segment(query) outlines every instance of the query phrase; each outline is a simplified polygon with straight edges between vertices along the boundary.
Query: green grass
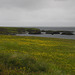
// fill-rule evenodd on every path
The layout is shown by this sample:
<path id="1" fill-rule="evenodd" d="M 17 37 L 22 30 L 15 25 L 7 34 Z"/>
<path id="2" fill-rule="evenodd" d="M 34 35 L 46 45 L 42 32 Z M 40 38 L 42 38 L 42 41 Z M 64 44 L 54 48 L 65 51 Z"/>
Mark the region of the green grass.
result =
<path id="1" fill-rule="evenodd" d="M 65 39 L 49 38 L 40 37 L 36 37 L 20 36 L 14 36 L 0 35 L 0 75 L 75 75 L 75 40 Z"/>

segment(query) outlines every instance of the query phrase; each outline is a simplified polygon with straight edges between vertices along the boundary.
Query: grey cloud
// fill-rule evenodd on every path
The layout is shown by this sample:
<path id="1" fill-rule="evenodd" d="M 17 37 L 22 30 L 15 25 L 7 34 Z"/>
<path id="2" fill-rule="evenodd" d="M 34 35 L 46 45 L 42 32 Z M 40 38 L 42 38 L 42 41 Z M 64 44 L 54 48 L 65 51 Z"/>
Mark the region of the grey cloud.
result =
<path id="1" fill-rule="evenodd" d="M 66 8 L 66 7 L 69 8 L 67 7 L 72 7 L 73 6 L 75 1 L 73 0 L 0 0 L 0 7 L 7 8 L 11 8 L 15 7 L 29 9 L 29 10 L 32 9 L 39 9 L 43 8 L 56 7 L 62 7 L 62 6 Z"/>
<path id="2" fill-rule="evenodd" d="M 61 26 L 59 25 L 64 26 L 75 26 L 75 21 L 74 23 L 75 19 L 75 9 L 74 11 L 75 7 L 75 0 L 0 0 L 0 25 L 7 26 L 7 25 L 10 26 L 10 25 L 13 26 L 36 26 L 34 25 L 39 26 Z"/>
<path id="3" fill-rule="evenodd" d="M 3 8 L 1 7 L 6 8 L 12 8 L 16 7 L 19 8 L 32 9 L 36 9 L 40 8 L 44 6 L 43 4 L 44 4 L 46 0 L 0 0 L 0 7 Z"/>

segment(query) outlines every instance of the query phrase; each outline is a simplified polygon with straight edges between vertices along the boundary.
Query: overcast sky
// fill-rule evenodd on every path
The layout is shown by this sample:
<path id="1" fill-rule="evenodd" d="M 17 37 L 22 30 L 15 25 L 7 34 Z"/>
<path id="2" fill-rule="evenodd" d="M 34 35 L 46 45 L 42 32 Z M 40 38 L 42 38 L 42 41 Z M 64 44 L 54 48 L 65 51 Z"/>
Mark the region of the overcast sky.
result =
<path id="1" fill-rule="evenodd" d="M 61 26 L 66 26 L 70 27 L 68 26 L 74 26 L 75 28 L 75 0 L 0 0 L 0 26 L 48 26 L 52 27 L 56 26 L 54 27 L 58 26 L 63 27 Z"/>

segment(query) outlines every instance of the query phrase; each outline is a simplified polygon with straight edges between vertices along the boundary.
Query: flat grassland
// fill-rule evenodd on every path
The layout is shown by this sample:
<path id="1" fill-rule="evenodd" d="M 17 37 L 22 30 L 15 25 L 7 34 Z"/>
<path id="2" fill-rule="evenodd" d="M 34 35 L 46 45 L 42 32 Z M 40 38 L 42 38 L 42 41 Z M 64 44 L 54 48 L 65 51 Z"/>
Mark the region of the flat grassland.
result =
<path id="1" fill-rule="evenodd" d="M 3 35 L 0 35 L 0 75 L 75 75 L 75 40 L 65 39 L 49 38 L 36 37 L 20 36 Z"/>

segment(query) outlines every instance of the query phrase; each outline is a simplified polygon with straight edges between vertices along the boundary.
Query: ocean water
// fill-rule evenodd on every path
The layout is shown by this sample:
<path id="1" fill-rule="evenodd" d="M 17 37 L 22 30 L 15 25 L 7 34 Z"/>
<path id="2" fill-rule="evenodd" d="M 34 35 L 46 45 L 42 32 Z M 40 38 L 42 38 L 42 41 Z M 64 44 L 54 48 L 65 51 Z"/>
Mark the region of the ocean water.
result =
<path id="1" fill-rule="evenodd" d="M 17 36 L 37 36 L 37 37 L 51 37 L 51 38 L 75 39 L 75 35 L 60 35 L 60 34 L 54 34 L 54 35 L 51 35 L 51 34 L 17 34 Z M 34 27 L 34 28 L 39 28 L 40 30 L 53 30 L 53 31 L 74 31 L 75 32 L 75 27 Z M 33 28 L 33 27 L 32 27 Z"/>
<path id="2" fill-rule="evenodd" d="M 38 28 L 41 30 L 51 30 L 58 31 L 56 30 L 60 31 L 62 30 L 63 31 L 75 31 L 75 27 L 35 27 Z"/>
<path id="3" fill-rule="evenodd" d="M 33 36 L 42 37 L 46 37 L 57 38 L 70 39 L 75 39 L 75 35 L 63 35 L 57 34 L 53 35 L 49 34 L 16 34 L 16 36 Z"/>

